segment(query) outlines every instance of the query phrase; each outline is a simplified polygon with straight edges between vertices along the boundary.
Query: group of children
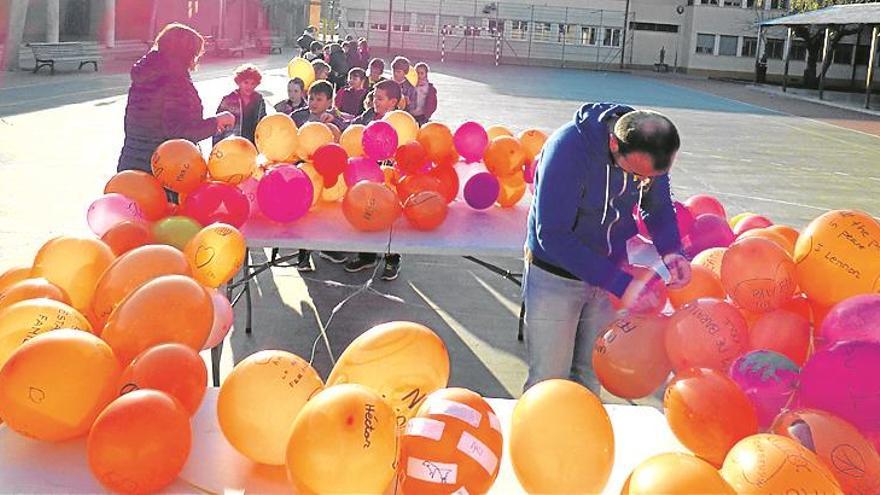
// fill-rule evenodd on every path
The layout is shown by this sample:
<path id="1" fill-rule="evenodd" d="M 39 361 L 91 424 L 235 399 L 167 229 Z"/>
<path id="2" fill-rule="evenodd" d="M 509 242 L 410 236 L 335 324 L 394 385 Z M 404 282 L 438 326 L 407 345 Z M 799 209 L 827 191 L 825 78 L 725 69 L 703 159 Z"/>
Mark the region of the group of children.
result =
<path id="1" fill-rule="evenodd" d="M 419 80 L 415 86 L 406 79 L 412 65 L 406 57 L 398 56 L 392 62 L 392 79 L 384 78 L 385 64 L 382 59 L 372 58 L 367 65 L 368 71 L 356 65 L 348 70 L 346 84 L 337 90 L 332 80 L 333 73 L 331 65 L 319 58 L 314 58 L 311 63 L 315 71 L 315 81 L 306 89 L 302 78 L 289 79 L 287 87 L 288 98 L 274 105 L 275 112 L 289 114 L 299 128 L 307 122 L 320 122 L 334 125 L 342 132 L 351 124 L 366 125 L 375 120 L 380 120 L 389 112 L 400 109 L 410 113 L 420 125 L 429 121 L 437 106 L 437 90 L 428 80 L 429 68 L 424 62 L 414 65 Z M 246 63 L 235 70 L 235 80 L 237 89 L 223 98 L 217 112 L 227 111 L 235 115 L 235 125 L 214 137 L 214 144 L 231 135 L 243 136 L 253 142 L 256 126 L 267 113 L 264 98 L 256 90 L 262 79 L 259 69 Z M 319 256 L 333 263 L 345 263 L 345 270 L 352 273 L 375 267 L 380 260 L 376 253 L 359 253 L 355 255 L 336 252 L 320 252 Z M 400 266 L 400 255 L 390 254 L 384 258 L 383 280 L 393 280 L 397 278 Z M 314 265 L 309 251 L 300 250 L 296 267 L 301 272 L 314 271 Z"/>

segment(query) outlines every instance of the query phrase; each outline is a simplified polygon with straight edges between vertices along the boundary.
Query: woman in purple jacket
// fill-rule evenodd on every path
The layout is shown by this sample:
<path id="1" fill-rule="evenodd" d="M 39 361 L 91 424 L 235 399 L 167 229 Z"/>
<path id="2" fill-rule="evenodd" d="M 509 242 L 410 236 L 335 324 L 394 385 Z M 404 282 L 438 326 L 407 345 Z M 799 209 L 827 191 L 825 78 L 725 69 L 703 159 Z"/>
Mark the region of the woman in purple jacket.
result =
<path id="1" fill-rule="evenodd" d="M 202 102 L 190 76 L 204 50 L 204 39 L 197 31 L 183 24 L 173 23 L 166 26 L 158 35 L 152 49 L 131 68 L 131 82 L 124 121 L 125 138 L 117 167 L 118 171 L 134 169 L 151 172 L 150 159 L 156 148 L 163 142 L 170 139 L 186 139 L 196 143 L 234 125 L 236 119 L 230 112 L 222 112 L 212 117 L 204 118 Z"/>

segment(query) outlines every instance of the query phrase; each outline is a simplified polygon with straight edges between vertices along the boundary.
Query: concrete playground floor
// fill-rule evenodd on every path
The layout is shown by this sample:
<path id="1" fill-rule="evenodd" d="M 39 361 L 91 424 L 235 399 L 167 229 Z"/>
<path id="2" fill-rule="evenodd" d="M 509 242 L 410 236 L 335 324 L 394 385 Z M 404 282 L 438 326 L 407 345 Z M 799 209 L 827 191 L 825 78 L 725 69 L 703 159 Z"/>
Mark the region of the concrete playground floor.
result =
<path id="1" fill-rule="evenodd" d="M 505 125 L 515 132 L 532 126 L 551 131 L 569 120 L 583 101 L 616 101 L 667 113 L 680 128 L 684 145 L 672 174 L 675 196 L 681 199 L 700 192 L 712 193 L 725 202 L 731 214 L 750 210 L 768 215 L 777 222 L 800 227 L 830 208 L 857 208 L 877 215 L 880 210 L 880 122 L 870 116 L 751 91 L 740 85 L 665 75 L 611 73 L 508 66 L 496 67 L 436 63 L 432 79 L 439 91 L 440 104 L 435 120 L 454 126 L 466 120 Z M 526 374 L 525 347 L 515 339 L 519 306 L 519 288 L 491 272 L 458 257 L 406 256 L 400 278 L 393 282 L 373 281 L 377 293 L 363 293 L 336 307 L 370 277 L 370 273 L 347 274 L 338 266 L 316 259 L 317 271 L 302 277 L 292 267 L 267 271 L 256 278 L 254 332 L 248 336 L 243 330 L 244 307 L 236 307 L 236 327 L 224 345 L 223 376 L 241 359 L 261 349 L 284 349 L 309 358 L 320 327 L 327 333 L 333 353 L 337 357 L 351 340 L 374 324 L 395 319 L 416 320 L 434 329 L 446 342 L 452 359 L 451 385 L 465 386 L 492 397 L 518 397 Z M 54 235 L 86 232 L 85 211 L 114 171 L 121 142 L 128 74 L 82 72 L 57 75 L 3 74 L 0 84 L 0 270 L 17 263 L 29 263 L 41 244 Z M 222 96 L 233 89 L 231 70 L 238 60 L 205 65 L 194 76 L 207 112 L 213 112 Z M 272 103 L 284 98 L 286 55 L 254 59 L 266 72 L 260 89 Z M 332 367 L 323 341 L 315 347 L 315 366 L 324 377 Z M 521 259 L 489 259 L 506 270 L 521 271 Z M 658 405 L 656 397 L 642 402 Z M 269 254 L 257 252 L 256 261 Z"/>

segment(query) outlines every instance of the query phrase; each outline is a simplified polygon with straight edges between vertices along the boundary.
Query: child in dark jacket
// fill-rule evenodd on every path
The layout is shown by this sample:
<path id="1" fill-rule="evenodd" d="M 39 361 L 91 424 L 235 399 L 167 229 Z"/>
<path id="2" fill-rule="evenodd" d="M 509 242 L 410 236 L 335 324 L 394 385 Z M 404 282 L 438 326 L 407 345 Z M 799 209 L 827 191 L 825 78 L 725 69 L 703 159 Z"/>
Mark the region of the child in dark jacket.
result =
<path id="1" fill-rule="evenodd" d="M 333 124 L 340 130 L 344 130 L 348 125 L 351 116 L 344 114 L 335 108 L 333 108 L 333 86 L 327 81 L 316 81 L 310 86 L 309 91 L 308 107 L 299 109 L 290 115 L 299 128 L 308 122 L 321 122 L 327 124 Z"/>
<path id="2" fill-rule="evenodd" d="M 289 115 L 295 111 L 308 106 L 308 103 L 305 94 L 304 81 L 297 77 L 290 80 L 289 81 L 287 86 L 288 98 L 276 104 L 274 107 L 277 112 Z"/>
<path id="3" fill-rule="evenodd" d="M 411 65 L 410 61 L 405 57 L 397 56 L 392 63 L 392 79 L 401 86 L 401 100 L 398 106 L 401 109 L 411 113 L 415 104 L 416 96 L 416 91 L 414 86 L 407 80 L 406 76 L 409 72 Z"/>
<path id="4" fill-rule="evenodd" d="M 262 77 L 258 68 L 251 64 L 245 64 L 238 67 L 235 71 L 235 79 L 238 89 L 227 95 L 222 99 L 217 112 L 229 112 L 235 116 L 235 125 L 231 128 L 219 133 L 214 136 L 213 141 L 215 145 L 224 138 L 234 135 L 243 137 L 253 142 L 256 127 L 260 120 L 266 116 L 266 106 L 262 95 L 256 92 L 256 87 L 260 84 Z"/>
<path id="5" fill-rule="evenodd" d="M 364 86 L 366 78 L 366 74 L 364 70 L 358 67 L 350 69 L 348 76 L 348 85 L 338 91 L 336 97 L 335 104 L 338 109 L 343 112 L 352 115 L 360 115 L 364 110 L 364 100 L 368 91 Z"/>
<path id="6" fill-rule="evenodd" d="M 435 111 L 437 107 L 437 92 L 435 86 L 428 81 L 429 66 L 425 63 L 421 62 L 414 67 L 418 76 L 418 81 L 415 87 L 416 98 L 414 104 L 411 109 L 411 113 L 420 126 L 428 122 Z"/>

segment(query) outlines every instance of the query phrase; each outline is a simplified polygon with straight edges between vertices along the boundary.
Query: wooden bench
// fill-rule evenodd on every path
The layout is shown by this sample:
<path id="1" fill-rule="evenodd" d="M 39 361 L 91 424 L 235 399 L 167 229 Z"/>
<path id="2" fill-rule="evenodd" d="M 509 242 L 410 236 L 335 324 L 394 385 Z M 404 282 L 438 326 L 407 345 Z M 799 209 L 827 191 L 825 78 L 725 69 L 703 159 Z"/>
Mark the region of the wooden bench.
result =
<path id="1" fill-rule="evenodd" d="M 34 53 L 35 61 L 35 67 L 33 71 L 36 74 L 43 66 L 49 66 L 52 75 L 55 71 L 55 64 L 59 62 L 68 62 L 79 63 L 78 70 L 81 70 L 85 65 L 92 64 L 94 67 L 94 71 L 98 71 L 98 64 L 103 61 L 98 44 L 94 42 L 61 42 L 57 43 L 30 43 L 29 45 Z"/>
<path id="2" fill-rule="evenodd" d="M 217 54 L 231 57 L 235 56 L 242 57 L 244 56 L 244 46 L 233 40 L 227 39 L 216 39 L 214 43 L 214 49 Z"/>
<path id="3" fill-rule="evenodd" d="M 272 54 L 276 52 L 280 54 L 282 53 L 285 42 L 285 38 L 280 36 L 264 36 L 257 39 L 257 48 L 261 51 Z"/>

